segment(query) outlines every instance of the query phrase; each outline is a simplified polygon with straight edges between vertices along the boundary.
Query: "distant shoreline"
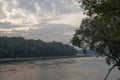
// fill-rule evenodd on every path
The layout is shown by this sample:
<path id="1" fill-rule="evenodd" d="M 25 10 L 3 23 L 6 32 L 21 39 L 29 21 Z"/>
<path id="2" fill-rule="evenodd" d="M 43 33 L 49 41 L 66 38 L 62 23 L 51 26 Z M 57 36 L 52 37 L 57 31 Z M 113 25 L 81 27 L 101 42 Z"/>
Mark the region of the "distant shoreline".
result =
<path id="1" fill-rule="evenodd" d="M 8 58 L 0 59 L 0 63 L 9 62 L 16 62 L 27 61 L 40 60 L 47 60 L 58 59 L 71 58 L 85 57 L 96 57 L 92 55 L 81 55 L 79 56 L 61 56 L 47 57 L 41 57 L 27 58 Z"/>

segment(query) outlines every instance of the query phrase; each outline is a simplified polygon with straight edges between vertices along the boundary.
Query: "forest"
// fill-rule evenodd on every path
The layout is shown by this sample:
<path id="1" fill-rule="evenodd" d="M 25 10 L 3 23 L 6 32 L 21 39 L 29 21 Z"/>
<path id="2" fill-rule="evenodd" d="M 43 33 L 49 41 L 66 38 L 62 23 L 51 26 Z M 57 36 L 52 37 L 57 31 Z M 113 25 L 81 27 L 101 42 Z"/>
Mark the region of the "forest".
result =
<path id="1" fill-rule="evenodd" d="M 41 40 L 27 39 L 22 38 L 24 37 L 9 37 L 3 36 L 5 37 L 0 37 L 0 58 L 24 58 L 39 57 L 45 57 L 60 56 L 69 56 L 76 55 L 76 49 L 73 47 L 67 44 L 64 44 L 60 42 L 54 42 L 56 41 L 49 42 L 45 42 Z"/>

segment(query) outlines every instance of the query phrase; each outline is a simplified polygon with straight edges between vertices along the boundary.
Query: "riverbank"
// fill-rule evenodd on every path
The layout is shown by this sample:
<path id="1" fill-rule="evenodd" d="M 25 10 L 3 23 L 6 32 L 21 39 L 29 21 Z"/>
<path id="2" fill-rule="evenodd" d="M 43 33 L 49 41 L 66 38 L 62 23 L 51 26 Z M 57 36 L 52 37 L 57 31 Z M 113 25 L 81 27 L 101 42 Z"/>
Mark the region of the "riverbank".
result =
<path id="1" fill-rule="evenodd" d="M 82 55 L 78 56 L 74 55 L 76 56 L 60 56 L 46 57 L 41 57 L 27 58 L 8 58 L 0 59 L 0 63 L 7 62 L 15 62 L 26 61 L 39 60 L 45 60 L 58 59 L 71 58 L 84 57 L 96 57 L 92 55 Z"/>

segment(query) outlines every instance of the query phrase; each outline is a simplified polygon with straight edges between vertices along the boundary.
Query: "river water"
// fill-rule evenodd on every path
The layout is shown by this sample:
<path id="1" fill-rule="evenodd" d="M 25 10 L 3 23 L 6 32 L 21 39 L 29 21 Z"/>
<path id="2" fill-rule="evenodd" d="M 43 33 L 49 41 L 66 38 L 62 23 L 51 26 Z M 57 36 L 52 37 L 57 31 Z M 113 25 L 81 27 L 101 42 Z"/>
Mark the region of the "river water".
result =
<path id="1" fill-rule="evenodd" d="M 104 80 L 105 75 L 107 74 L 108 70 L 111 66 L 109 66 L 105 63 L 104 58 L 88 57 L 80 58 L 69 58 L 63 59 L 45 60 L 28 61 L 22 62 L 14 62 L 2 64 L 0 64 L 0 80 Z M 120 71 L 116 70 L 118 69 L 116 67 L 111 73 L 109 77 L 108 76 L 108 80 L 118 80 L 119 77 L 120 79 Z"/>

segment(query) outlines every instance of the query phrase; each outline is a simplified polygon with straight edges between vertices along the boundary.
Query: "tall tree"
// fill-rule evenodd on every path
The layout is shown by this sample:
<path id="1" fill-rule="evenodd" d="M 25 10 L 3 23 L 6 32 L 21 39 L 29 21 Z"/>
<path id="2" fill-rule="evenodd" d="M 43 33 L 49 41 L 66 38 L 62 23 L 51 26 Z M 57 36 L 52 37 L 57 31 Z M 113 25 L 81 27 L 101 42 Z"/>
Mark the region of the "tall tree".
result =
<path id="1" fill-rule="evenodd" d="M 120 0 L 82 0 L 78 2 L 80 3 L 81 1 L 82 5 L 81 5 L 84 10 L 84 14 L 88 15 L 87 16 L 87 18 L 83 19 L 80 27 L 76 32 L 74 35 L 72 40 L 71 41 L 72 44 L 78 47 L 83 48 L 83 50 L 88 49 L 92 49 L 96 51 L 96 53 L 100 54 L 101 55 L 105 55 L 106 57 L 106 62 L 109 64 L 113 63 L 113 67 L 109 70 L 108 74 L 105 79 L 106 80 L 110 72 L 113 68 L 117 66 L 120 71 L 120 68 L 120 35 L 120 4 Z"/>

